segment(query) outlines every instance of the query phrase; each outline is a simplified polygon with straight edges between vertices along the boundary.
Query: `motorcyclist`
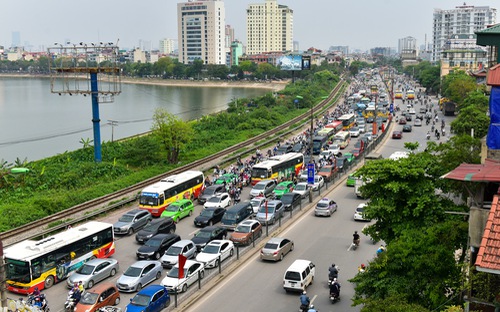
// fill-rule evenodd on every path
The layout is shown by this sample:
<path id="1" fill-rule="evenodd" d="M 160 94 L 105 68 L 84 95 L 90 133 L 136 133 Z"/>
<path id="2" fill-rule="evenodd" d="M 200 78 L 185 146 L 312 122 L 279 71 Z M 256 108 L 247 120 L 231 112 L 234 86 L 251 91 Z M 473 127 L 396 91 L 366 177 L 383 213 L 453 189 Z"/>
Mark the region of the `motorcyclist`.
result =
<path id="1" fill-rule="evenodd" d="M 308 308 L 310 303 L 310 299 L 307 295 L 306 291 L 303 291 L 303 292 L 299 299 L 300 299 L 300 309 L 303 311 L 307 311 Z"/>
<path id="2" fill-rule="evenodd" d="M 335 278 L 330 286 L 330 295 L 333 295 L 337 298 L 339 298 L 340 294 L 340 290 L 341 286 L 339 282 L 338 282 L 336 278 Z"/>
<path id="3" fill-rule="evenodd" d="M 361 264 L 359 268 L 358 266 L 358 272 L 360 273 L 364 273 L 366 271 L 366 267 L 365 264 Z"/>
<path id="4" fill-rule="evenodd" d="M 357 246 L 359 246 L 360 240 L 360 236 L 356 230 L 353 235 L 353 243 Z"/>
<path id="5" fill-rule="evenodd" d="M 429 131 L 428 131 L 426 135 L 426 138 L 429 139 L 430 139 L 431 135 Z"/>
<path id="6" fill-rule="evenodd" d="M 308 310 L 306 311 L 309 312 L 317 312 L 319 311 L 315 309 L 314 305 L 310 305 Z"/>
<path id="7" fill-rule="evenodd" d="M 329 279 L 332 280 L 338 278 L 338 273 L 339 273 L 338 269 L 335 264 L 332 264 L 330 268 L 329 269 Z"/>

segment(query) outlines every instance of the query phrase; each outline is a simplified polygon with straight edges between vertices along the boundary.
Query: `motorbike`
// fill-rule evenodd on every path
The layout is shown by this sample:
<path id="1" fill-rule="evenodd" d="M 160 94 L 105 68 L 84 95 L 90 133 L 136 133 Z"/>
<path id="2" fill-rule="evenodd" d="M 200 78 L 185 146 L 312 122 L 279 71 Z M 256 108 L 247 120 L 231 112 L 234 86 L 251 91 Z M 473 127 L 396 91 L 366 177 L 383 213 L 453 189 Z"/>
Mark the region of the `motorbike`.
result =
<path id="1" fill-rule="evenodd" d="M 31 307 L 36 307 L 41 311 L 45 312 L 49 312 L 50 310 L 45 294 L 41 294 L 37 295 L 30 294 L 29 296 L 28 294 L 27 304 L 33 306 Z"/>
<path id="2" fill-rule="evenodd" d="M 429 140 L 430 138 L 432 136 L 428 133 L 427 132 L 426 139 Z"/>
<path id="3" fill-rule="evenodd" d="M 66 312 L 70 312 L 74 310 L 75 307 L 79 301 L 75 295 L 75 292 L 79 290 L 73 290 L 73 289 L 69 291 L 67 298 L 64 304 L 65 310 Z"/>
<path id="4" fill-rule="evenodd" d="M 330 292 L 330 300 L 332 304 L 337 302 L 340 301 L 340 297 L 338 293 L 334 292 Z"/>
<path id="5" fill-rule="evenodd" d="M 352 250 L 356 250 L 359 246 L 360 242 L 360 239 L 353 239 L 353 244 L 352 242 L 351 248 Z"/>
<path id="6" fill-rule="evenodd" d="M 240 192 L 236 192 L 234 196 L 234 204 L 236 204 L 240 202 L 241 198 Z"/>

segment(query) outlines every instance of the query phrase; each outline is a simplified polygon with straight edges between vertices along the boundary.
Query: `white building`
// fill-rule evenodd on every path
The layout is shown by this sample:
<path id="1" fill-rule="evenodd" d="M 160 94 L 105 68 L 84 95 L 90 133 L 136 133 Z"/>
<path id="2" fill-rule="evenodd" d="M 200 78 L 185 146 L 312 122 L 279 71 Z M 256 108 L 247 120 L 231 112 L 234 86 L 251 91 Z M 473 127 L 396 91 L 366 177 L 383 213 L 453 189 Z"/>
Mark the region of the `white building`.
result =
<path id="1" fill-rule="evenodd" d="M 174 41 L 173 39 L 164 38 L 159 41 L 159 48 L 160 54 L 164 55 L 167 54 L 172 54 L 174 51 L 175 50 Z"/>
<path id="2" fill-rule="evenodd" d="M 247 54 L 258 54 L 268 52 L 284 52 L 293 51 L 293 10 L 286 6 L 277 4 L 277 0 L 267 0 L 262 4 L 250 4 L 247 9 Z"/>
<path id="3" fill-rule="evenodd" d="M 225 64 L 226 60 L 225 37 L 225 13 L 224 2 L 221 0 L 190 0 L 186 3 L 177 3 L 179 63 L 189 64 L 198 59 L 202 60 L 204 64 Z"/>
<path id="4" fill-rule="evenodd" d="M 443 48 L 448 40 L 453 35 L 471 35 L 475 32 L 485 29 L 489 25 L 496 23 L 496 9 L 488 6 L 473 6 L 464 4 L 463 6 L 458 6 L 454 9 L 448 10 L 434 9 L 433 24 L 433 40 L 431 62 L 438 62 L 441 58 Z"/>
<path id="5" fill-rule="evenodd" d="M 409 36 L 408 37 L 402 38 L 398 40 L 398 53 L 400 54 L 405 53 L 409 51 L 417 51 L 417 42 L 416 38 Z"/>

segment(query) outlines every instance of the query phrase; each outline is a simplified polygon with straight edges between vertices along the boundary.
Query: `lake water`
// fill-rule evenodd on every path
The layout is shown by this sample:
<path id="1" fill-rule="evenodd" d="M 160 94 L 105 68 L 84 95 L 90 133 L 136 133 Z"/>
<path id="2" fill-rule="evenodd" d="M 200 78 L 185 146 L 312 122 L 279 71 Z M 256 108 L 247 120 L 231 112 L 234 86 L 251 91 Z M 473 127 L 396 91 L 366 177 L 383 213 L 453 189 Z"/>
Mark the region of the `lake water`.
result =
<path id="1" fill-rule="evenodd" d="M 0 77 L 0 158 L 10 162 L 18 158 L 32 161 L 81 148 L 81 139 L 93 139 L 92 122 L 92 108 L 91 97 L 50 94 L 50 80 L 41 78 L 10 78 Z M 122 93 L 114 98 L 114 103 L 103 103 L 99 105 L 101 124 L 101 141 L 110 141 L 131 136 L 149 131 L 152 123 L 152 118 L 155 108 L 162 107 L 184 120 L 195 119 L 207 114 L 226 109 L 229 102 L 234 98 L 253 97 L 263 95 L 270 91 L 265 89 L 245 88 L 185 87 L 160 86 L 154 85 L 122 84 Z M 109 120 L 117 121 L 117 125 L 112 127 Z"/>

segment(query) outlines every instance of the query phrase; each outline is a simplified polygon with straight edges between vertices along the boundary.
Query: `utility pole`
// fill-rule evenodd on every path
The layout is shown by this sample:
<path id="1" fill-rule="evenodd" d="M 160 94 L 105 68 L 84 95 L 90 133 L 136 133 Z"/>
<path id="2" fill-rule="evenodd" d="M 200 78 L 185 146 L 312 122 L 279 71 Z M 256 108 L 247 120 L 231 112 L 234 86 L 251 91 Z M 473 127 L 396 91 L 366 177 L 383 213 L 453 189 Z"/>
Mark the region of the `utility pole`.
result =
<path id="1" fill-rule="evenodd" d="M 117 126 L 118 126 L 118 121 L 112 120 L 108 120 L 108 124 L 110 124 L 112 128 L 111 138 L 111 142 L 114 142 L 114 127 Z"/>

